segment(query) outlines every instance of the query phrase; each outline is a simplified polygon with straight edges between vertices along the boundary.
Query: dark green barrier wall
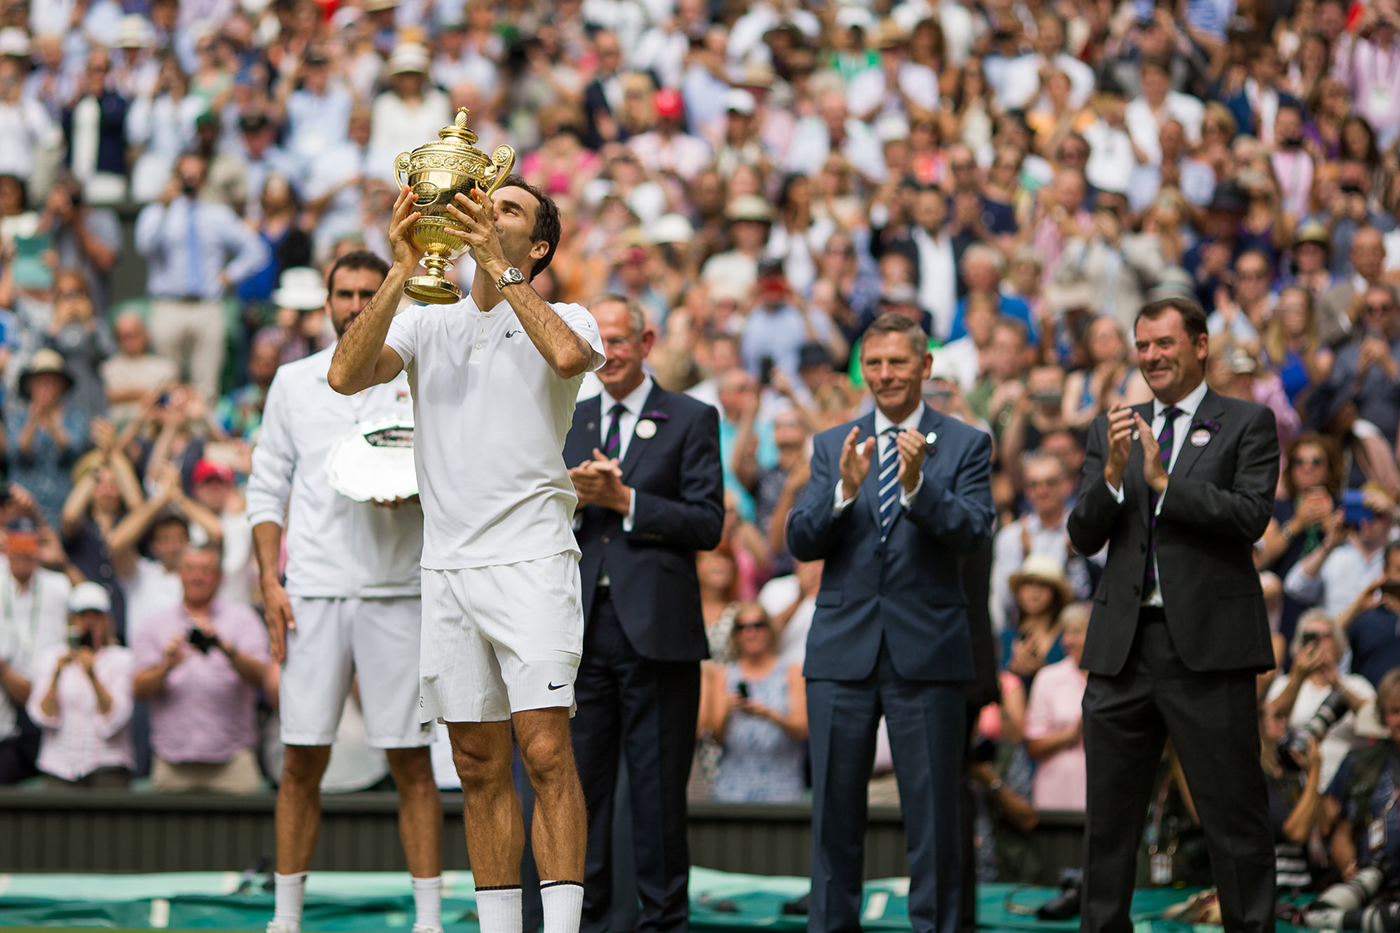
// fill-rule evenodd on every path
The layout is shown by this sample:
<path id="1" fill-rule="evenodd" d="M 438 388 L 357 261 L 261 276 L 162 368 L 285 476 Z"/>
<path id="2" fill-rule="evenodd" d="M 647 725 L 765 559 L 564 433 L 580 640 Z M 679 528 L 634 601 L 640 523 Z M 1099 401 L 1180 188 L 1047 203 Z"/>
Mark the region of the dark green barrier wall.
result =
<path id="1" fill-rule="evenodd" d="M 56 795 L 31 791 L 0 791 L 0 872 L 138 872 L 240 870 L 274 850 L 272 794 L 245 797 L 108 792 Z M 782 875 L 807 875 L 810 861 L 810 809 L 806 806 L 754 806 L 696 803 L 691 805 L 690 840 L 694 864 L 725 871 Z M 405 869 L 397 835 L 397 797 L 392 794 L 360 794 L 325 798 L 323 827 L 313 866 L 315 870 L 394 871 Z M 1026 881 L 1053 882 L 1061 866 L 1080 864 L 1082 815 L 1045 813 L 1036 835 L 1043 877 Z M 903 828 L 897 809 L 872 807 L 866 850 L 867 878 L 906 875 Z M 461 828 L 461 794 L 445 794 L 445 866 L 453 870 L 469 868 Z"/>

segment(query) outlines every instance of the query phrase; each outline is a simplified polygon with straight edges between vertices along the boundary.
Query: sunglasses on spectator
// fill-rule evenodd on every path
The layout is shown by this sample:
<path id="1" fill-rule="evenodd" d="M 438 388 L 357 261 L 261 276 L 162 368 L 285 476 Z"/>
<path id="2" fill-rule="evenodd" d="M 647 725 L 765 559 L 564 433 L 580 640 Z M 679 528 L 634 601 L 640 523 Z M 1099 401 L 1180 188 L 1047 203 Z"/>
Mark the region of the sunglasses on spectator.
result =
<path id="1" fill-rule="evenodd" d="M 760 621 L 740 622 L 735 623 L 734 628 L 737 631 L 769 628 L 769 624 L 765 621 L 759 620 Z"/>
<path id="2" fill-rule="evenodd" d="M 1049 479 L 1027 480 L 1025 483 L 1025 489 L 1048 488 L 1056 487 L 1060 485 L 1062 480 L 1058 478 L 1054 479 Z"/>
<path id="3" fill-rule="evenodd" d="M 1324 466 L 1327 462 L 1325 458 L 1317 455 L 1311 456 L 1296 456 L 1292 458 L 1292 464 L 1296 466 Z"/>
<path id="4" fill-rule="evenodd" d="M 1371 313 L 1386 313 L 1394 310 L 1395 305 L 1389 302 L 1375 303 L 1367 302 L 1364 307 L 1366 312 Z"/>

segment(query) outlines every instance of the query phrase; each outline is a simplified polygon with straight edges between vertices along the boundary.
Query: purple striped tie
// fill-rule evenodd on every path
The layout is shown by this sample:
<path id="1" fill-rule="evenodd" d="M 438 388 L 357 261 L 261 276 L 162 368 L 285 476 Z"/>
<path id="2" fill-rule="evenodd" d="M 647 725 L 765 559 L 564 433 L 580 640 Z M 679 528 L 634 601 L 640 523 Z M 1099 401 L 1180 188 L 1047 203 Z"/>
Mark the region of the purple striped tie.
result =
<path id="1" fill-rule="evenodd" d="M 616 459 L 620 450 L 620 420 L 623 413 L 626 409 L 622 403 L 616 403 L 610 410 L 611 420 L 604 440 L 603 451 L 604 455 L 610 459 Z"/>
<path id="2" fill-rule="evenodd" d="M 1155 529 L 1159 496 L 1156 492 L 1149 492 L 1149 534 L 1146 567 L 1144 573 L 1143 596 L 1147 597 L 1157 587 L 1157 575 L 1155 557 Z M 1163 413 L 1165 422 L 1158 440 L 1160 451 L 1160 460 L 1163 470 L 1169 472 L 1174 441 L 1174 421 L 1182 414 L 1181 410 L 1173 406 L 1168 406 Z"/>

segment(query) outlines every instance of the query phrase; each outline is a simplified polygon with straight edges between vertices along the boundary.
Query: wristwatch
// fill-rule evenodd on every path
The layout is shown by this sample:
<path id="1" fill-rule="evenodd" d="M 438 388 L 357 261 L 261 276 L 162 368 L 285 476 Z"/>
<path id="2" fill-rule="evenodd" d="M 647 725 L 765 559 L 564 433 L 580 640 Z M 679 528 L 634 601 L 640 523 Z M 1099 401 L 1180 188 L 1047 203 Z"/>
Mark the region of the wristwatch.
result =
<path id="1" fill-rule="evenodd" d="M 496 287 L 501 290 L 510 285 L 519 284 L 524 284 L 526 281 L 523 275 L 517 267 L 510 267 L 504 272 L 496 282 Z"/>

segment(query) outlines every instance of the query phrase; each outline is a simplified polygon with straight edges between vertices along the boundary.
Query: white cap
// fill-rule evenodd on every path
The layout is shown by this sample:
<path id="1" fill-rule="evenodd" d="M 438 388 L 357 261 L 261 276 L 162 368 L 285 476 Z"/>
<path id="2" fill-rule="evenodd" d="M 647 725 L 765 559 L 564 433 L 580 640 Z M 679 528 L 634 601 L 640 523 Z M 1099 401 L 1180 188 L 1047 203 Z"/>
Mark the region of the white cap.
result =
<path id="1" fill-rule="evenodd" d="M 323 307 L 329 294 L 322 281 L 321 273 L 315 269 L 307 267 L 295 267 L 284 270 L 280 275 L 278 287 L 272 293 L 272 302 L 279 307 L 300 310 L 312 310 Z"/>
<path id="2" fill-rule="evenodd" d="M 6 56 L 27 57 L 31 54 L 31 43 L 28 35 L 23 29 L 16 27 L 0 28 L 0 55 Z"/>
<path id="3" fill-rule="evenodd" d="M 678 243 L 688 243 L 693 237 L 694 233 L 692 225 L 687 218 L 679 214 L 667 214 L 658 218 L 651 226 L 648 232 L 650 241 L 655 244 Z"/>
<path id="4" fill-rule="evenodd" d="M 746 115 L 753 115 L 756 109 L 756 101 L 750 92 L 742 88 L 732 88 L 724 93 L 721 98 L 721 103 L 723 111 L 734 111 Z"/>
<path id="5" fill-rule="evenodd" d="M 877 138 L 883 143 L 907 139 L 910 131 L 909 121 L 902 113 L 891 111 L 883 114 L 876 119 L 873 129 Z"/>
<path id="6" fill-rule="evenodd" d="M 111 600 L 108 591 L 99 584 L 92 582 L 83 582 L 72 588 L 68 600 L 68 611 L 74 614 L 85 611 L 97 611 L 105 613 L 111 613 Z"/>

